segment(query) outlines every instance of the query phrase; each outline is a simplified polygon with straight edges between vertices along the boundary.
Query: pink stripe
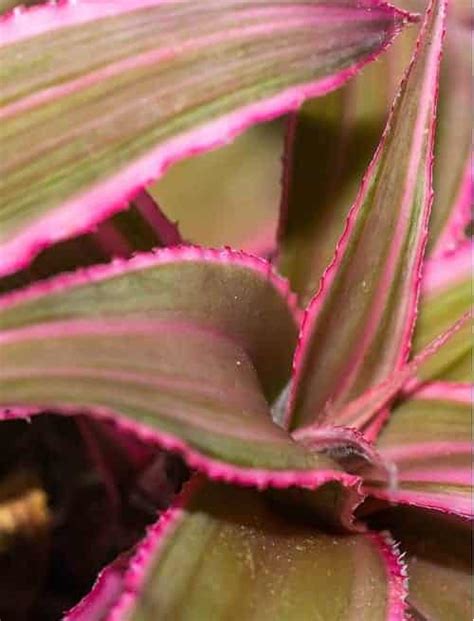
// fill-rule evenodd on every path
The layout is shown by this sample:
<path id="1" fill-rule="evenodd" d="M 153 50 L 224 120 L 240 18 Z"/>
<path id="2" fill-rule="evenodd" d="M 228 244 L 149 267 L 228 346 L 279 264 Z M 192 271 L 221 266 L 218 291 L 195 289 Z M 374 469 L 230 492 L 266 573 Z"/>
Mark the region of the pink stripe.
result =
<path id="1" fill-rule="evenodd" d="M 474 241 L 469 239 L 459 246 L 451 253 L 433 258 L 426 262 L 424 270 L 423 281 L 423 292 L 424 296 L 429 297 L 433 295 L 438 295 L 443 291 L 452 287 L 472 277 L 474 262 Z"/>
<path id="2" fill-rule="evenodd" d="M 44 248 L 63 239 L 87 232 L 102 220 L 125 208 L 143 187 L 148 186 L 155 181 L 173 164 L 184 158 L 216 148 L 228 143 L 253 124 L 264 122 L 299 107 L 305 99 L 322 95 L 340 86 L 378 55 L 374 55 L 333 76 L 329 76 L 315 82 L 290 88 L 262 102 L 253 103 L 220 118 L 165 142 L 108 179 L 99 183 L 79 196 L 73 197 L 59 208 L 48 214 L 0 248 L 0 274 L 7 274 L 23 267 Z"/>
<path id="3" fill-rule="evenodd" d="M 386 617 L 386 621 L 406 621 L 408 586 L 407 567 L 403 560 L 403 555 L 401 554 L 398 546 L 388 533 L 370 533 L 368 536 L 374 541 L 382 557 L 387 577 L 388 593 L 388 601 Z"/>
<path id="4" fill-rule="evenodd" d="M 100 572 L 91 590 L 86 597 L 65 614 L 62 621 L 89 621 L 103 619 L 105 614 L 107 613 L 118 599 L 122 593 L 124 576 L 130 561 L 130 559 L 125 555 L 119 557 Z"/>
<path id="5" fill-rule="evenodd" d="M 406 364 L 399 370 L 394 372 L 384 381 L 370 389 L 338 411 L 335 417 L 332 412 L 334 424 L 352 426 L 362 429 L 365 425 L 370 424 L 369 435 L 367 439 L 374 440 L 374 432 L 381 429 L 381 425 L 373 426 L 376 421 L 371 420 L 378 414 L 384 421 L 387 416 L 387 411 L 384 407 L 407 385 L 414 384 L 414 377 L 423 363 L 438 351 L 455 334 L 462 328 L 471 317 L 471 313 L 467 313 L 454 324 L 425 347 L 413 360 Z"/>
<path id="6" fill-rule="evenodd" d="M 148 531 L 146 536 L 139 545 L 135 554 L 132 558 L 124 579 L 122 593 L 103 621 L 122 621 L 131 613 L 138 594 L 143 590 L 147 580 L 149 572 L 153 566 L 153 560 L 157 558 L 165 546 L 167 541 L 171 537 L 186 514 L 186 507 L 205 482 L 200 477 L 195 476 L 185 486 L 180 494 L 173 504 L 158 520 Z"/>
<path id="7" fill-rule="evenodd" d="M 448 253 L 454 252 L 466 237 L 465 233 L 465 229 L 472 217 L 473 189 L 472 166 L 472 158 L 469 157 L 459 189 L 458 195 L 455 201 L 448 219 L 432 253 L 433 257 L 440 257 Z"/>
<path id="8" fill-rule="evenodd" d="M 166 246 L 176 246 L 183 243 L 178 227 L 167 218 L 153 198 L 148 192 L 142 190 L 134 199 L 133 204 L 143 218 L 149 225 L 154 232 L 161 245 Z"/>
<path id="9" fill-rule="evenodd" d="M 321 18 L 291 19 L 280 23 L 268 24 L 259 24 L 246 27 L 235 28 L 194 39 L 179 42 L 171 47 L 154 49 L 113 63 L 83 76 L 37 92 L 31 95 L 0 108 L 0 119 L 5 119 L 60 98 L 64 97 L 130 71 L 158 64 L 195 51 L 216 45 L 224 41 L 261 35 L 268 35 L 274 32 L 287 31 L 292 27 L 296 29 L 306 27 L 313 21 L 320 24 Z M 356 11 L 357 18 L 360 11 Z"/>
<path id="10" fill-rule="evenodd" d="M 398 482 L 422 482 L 446 484 L 471 486 L 473 482 L 473 471 L 469 468 L 445 468 L 442 470 L 437 469 L 435 463 L 432 468 L 410 469 L 403 469 L 399 474 Z"/>
<path id="11" fill-rule="evenodd" d="M 473 403 L 474 397 L 474 388 L 471 384 L 467 384 L 451 382 L 444 382 L 440 381 L 422 385 L 408 396 L 412 399 L 450 401 L 461 403 L 469 404 Z"/>
<path id="12" fill-rule="evenodd" d="M 398 369 L 407 360 L 416 316 L 418 295 L 421 279 L 422 262 L 428 234 L 428 221 L 433 200 L 432 183 L 432 165 L 439 66 L 444 31 L 445 5 L 443 4 L 437 19 L 437 26 L 433 30 L 430 55 L 425 71 L 425 79 L 420 99 L 417 106 L 418 114 L 413 134 L 414 136 L 399 215 L 384 270 L 379 282 L 378 291 L 374 296 L 364 332 L 360 340 L 359 345 L 347 367 L 347 374 L 340 380 L 339 387 L 340 392 L 350 389 L 365 358 L 367 350 L 375 337 L 385 310 L 387 298 L 389 294 L 400 256 L 400 250 L 410 222 L 411 207 L 414 199 L 416 184 L 420 173 L 419 167 L 426 138 L 425 125 L 429 118 L 429 154 L 425 176 L 425 202 L 416 252 L 410 273 L 411 286 L 408 290 L 409 299 L 404 324 L 404 329 L 399 342 L 400 350 L 393 368 Z M 392 116 L 399 105 L 396 97 L 394 104 L 376 155 L 370 165 L 365 182 L 371 181 L 371 173 L 376 167 L 382 154 L 385 141 L 391 130 Z M 408 81 L 429 29 L 429 22 L 427 17 L 417 43 L 416 50 L 403 80 Z M 357 199 L 352 222 L 355 226 L 367 189 L 363 183 Z M 346 233 L 346 244 L 340 256 L 342 261 L 350 239 L 351 231 Z"/>
<path id="13" fill-rule="evenodd" d="M 399 102 L 396 97 L 380 142 L 373 158 L 365 174 L 356 200 L 350 211 L 332 261 L 321 277 L 319 288 L 305 311 L 293 363 L 293 381 L 284 424 L 288 429 L 294 411 L 297 393 L 303 377 L 305 360 L 314 327 L 337 277 L 341 263 L 347 252 L 352 232 L 354 228 L 372 177 L 382 155 L 385 141 L 391 129 L 392 119 Z M 419 161 L 422 143 L 425 138 L 424 127 L 429 110 L 433 110 L 429 129 L 432 153 L 437 92 L 437 81 L 443 34 L 443 27 L 445 15 L 445 4 L 442 4 L 433 38 L 437 44 L 432 43 L 432 49 L 427 71 L 428 76 L 424 84 L 422 101 L 415 131 L 415 146 L 411 152 L 411 166 L 416 159 Z M 423 254 L 427 238 L 427 225 L 432 199 L 431 193 L 425 211 L 422 226 L 423 231 L 412 273 L 414 290 L 407 314 L 408 319 L 401 340 L 399 359 L 395 366 L 396 369 L 407 359 L 415 320 Z M 372 320 L 362 340 L 362 344 L 349 364 L 350 370 L 345 378 L 341 383 L 347 385 L 353 378 L 357 370 L 357 363 L 364 358 L 366 347 L 371 341 L 376 330 L 385 298 L 382 293 L 371 314 Z M 404 77 L 404 82 L 408 79 L 417 58 L 417 54 L 424 41 L 429 22 L 426 17 L 413 57 Z M 412 194 L 418 171 L 417 165 L 408 177 L 402 207 L 402 214 Z M 431 186 L 431 171 L 432 163 L 430 159 L 427 175 L 428 193 Z M 393 246 L 387 268 L 393 272 L 393 260 L 394 249 Z M 400 235 L 400 228 L 403 223 L 402 217 L 397 228 L 396 241 Z M 384 277 L 381 286 L 386 286 Z"/>

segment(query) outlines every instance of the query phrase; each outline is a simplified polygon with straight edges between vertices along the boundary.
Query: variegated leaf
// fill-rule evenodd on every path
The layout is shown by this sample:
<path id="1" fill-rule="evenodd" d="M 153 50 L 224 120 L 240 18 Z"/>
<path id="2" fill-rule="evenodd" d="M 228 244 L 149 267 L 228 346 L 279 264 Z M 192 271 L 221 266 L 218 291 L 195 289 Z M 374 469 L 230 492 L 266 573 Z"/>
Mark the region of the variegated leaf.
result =
<path id="1" fill-rule="evenodd" d="M 403 366 L 408 357 L 416 313 L 421 266 L 427 234 L 427 225 L 432 196 L 431 183 L 431 164 L 439 64 L 444 28 L 445 4 L 441 1 L 433 4 L 428 12 L 412 63 L 402 84 L 380 145 L 366 175 L 356 202 L 350 213 L 345 230 L 338 244 L 335 257 L 322 279 L 320 289 L 308 307 L 303 323 L 294 362 L 294 376 L 286 423 L 292 430 L 315 422 L 321 425 L 339 424 L 339 413 L 369 388 L 381 382 Z"/>
<path id="2" fill-rule="evenodd" d="M 376 534 L 342 536 L 326 534 L 309 525 L 278 515 L 262 494 L 254 491 L 194 481 L 177 503 L 154 526 L 132 560 L 129 571 L 125 574 L 123 592 L 106 617 L 106 621 L 155 621 L 178 618 L 182 621 L 221 620 L 232 618 L 265 621 L 321 618 L 342 621 L 352 618 L 362 618 L 368 621 L 403 621 L 405 606 L 405 589 L 404 566 L 389 537 Z M 88 599 L 81 605 L 87 611 Z"/>
<path id="3" fill-rule="evenodd" d="M 269 404 L 276 398 L 288 380 L 297 327 L 288 302 L 292 299 L 285 282 L 273 275 L 267 262 L 235 252 L 183 248 L 165 249 L 151 255 L 57 278 L 5 296 L 0 305 L 1 342 L 0 401 L 4 406 L 37 406 L 67 413 L 83 410 L 101 418 L 118 418 L 117 424 L 131 429 L 143 437 L 184 455 L 190 466 L 206 471 L 209 476 L 248 484 L 286 486 L 293 484 L 314 487 L 329 480 L 340 480 L 355 486 L 358 478 L 345 474 L 329 457 L 304 450 L 271 420 Z"/>
<path id="4" fill-rule="evenodd" d="M 387 46 L 406 21 L 406 14 L 375 1 L 336 0 L 332 2 L 288 0 L 276 3 L 266 0 L 217 0 L 190 1 L 135 0 L 120 2 L 79 1 L 15 12 L 0 23 L 0 60 L 2 83 L 0 115 L 2 126 L 2 199 L 0 215 L 1 244 L 0 273 L 18 269 L 48 244 L 90 230 L 96 223 L 126 206 L 127 201 L 179 159 L 225 144 L 250 125 L 294 109 L 308 96 L 316 96 L 338 87 Z"/>
<path id="5" fill-rule="evenodd" d="M 473 390 L 471 386 L 439 382 L 427 385 L 404 399 L 393 411 L 378 439 L 377 448 L 382 457 L 394 466 L 394 479 L 389 486 L 377 476 L 366 475 L 367 489 L 374 496 L 393 502 L 446 511 L 468 516 L 473 515 L 472 491 L 472 451 L 471 422 Z"/>

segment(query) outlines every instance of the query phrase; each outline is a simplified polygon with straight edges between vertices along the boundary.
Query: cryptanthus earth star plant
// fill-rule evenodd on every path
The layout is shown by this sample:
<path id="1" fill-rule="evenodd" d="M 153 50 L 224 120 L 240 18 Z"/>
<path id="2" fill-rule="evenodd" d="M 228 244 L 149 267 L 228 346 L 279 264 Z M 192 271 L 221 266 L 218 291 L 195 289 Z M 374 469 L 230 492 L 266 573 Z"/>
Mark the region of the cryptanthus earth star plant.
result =
<path id="1" fill-rule="evenodd" d="M 378 0 L 201 0 L 81 0 L 19 8 L 9 0 L 1 2 L 0 39 L 2 149 L 0 225 L 0 528 L 0 618 L 81 621 L 299 621 L 303 620 L 464 621 L 470 617 L 470 548 L 472 511 L 471 432 L 471 302 L 472 242 L 468 233 L 471 178 L 465 54 L 458 44 L 470 27 L 466 8 L 440 0 L 402 10 Z M 226 145 L 250 126 L 287 114 L 279 219 L 270 248 L 212 248 L 184 238 L 148 190 L 177 161 Z"/>

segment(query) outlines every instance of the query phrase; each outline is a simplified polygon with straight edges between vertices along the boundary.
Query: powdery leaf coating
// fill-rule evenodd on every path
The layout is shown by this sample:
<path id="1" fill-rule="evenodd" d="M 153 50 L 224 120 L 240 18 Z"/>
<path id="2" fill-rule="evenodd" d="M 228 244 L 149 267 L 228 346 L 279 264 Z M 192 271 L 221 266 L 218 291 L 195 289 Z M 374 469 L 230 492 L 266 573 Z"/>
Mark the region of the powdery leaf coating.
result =
<path id="1" fill-rule="evenodd" d="M 404 617 L 406 589 L 405 568 L 392 542 L 387 536 L 374 534 L 346 536 L 329 535 L 279 517 L 266 502 L 263 496 L 253 491 L 194 481 L 178 501 L 151 530 L 134 558 L 126 575 L 124 591 L 106 621 L 142 620 L 178 618 L 188 621 L 206 618 L 221 619 L 228 618 L 230 611 L 245 619 L 271 620 L 275 619 L 320 618 L 346 619 L 354 617 L 375 621 L 382 619 L 401 621 Z M 181 570 L 178 576 L 175 570 L 177 562 Z"/>

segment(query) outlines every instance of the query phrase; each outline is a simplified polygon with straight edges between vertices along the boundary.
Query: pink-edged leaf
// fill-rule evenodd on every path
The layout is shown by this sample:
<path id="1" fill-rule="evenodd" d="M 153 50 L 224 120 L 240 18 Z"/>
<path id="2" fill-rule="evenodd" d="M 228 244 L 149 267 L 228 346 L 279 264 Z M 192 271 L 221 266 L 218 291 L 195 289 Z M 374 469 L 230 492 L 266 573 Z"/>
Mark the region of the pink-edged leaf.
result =
<path id="1" fill-rule="evenodd" d="M 297 329 L 291 308 L 291 296 L 286 282 L 273 274 L 268 262 L 240 253 L 185 247 L 170 249 L 57 278 L 5 296 L 0 303 L 1 348 L 0 401 L 4 406 L 39 406 L 67 414 L 83 410 L 101 419 L 114 420 L 119 427 L 131 430 L 151 442 L 183 454 L 190 466 L 206 471 L 209 476 L 253 485 L 285 487 L 292 484 L 313 487 L 334 479 L 356 487 L 358 478 L 344 473 L 331 458 L 304 450 L 271 420 L 270 407 L 288 381 Z"/>
<path id="2" fill-rule="evenodd" d="M 413 389 L 418 386 L 430 376 L 434 365 L 439 364 L 447 351 L 450 356 L 454 344 L 466 336 L 466 331 L 470 329 L 472 324 L 472 314 L 468 312 L 431 342 L 416 356 L 399 370 L 395 371 L 385 380 L 366 391 L 359 397 L 353 400 L 341 409 L 338 415 L 339 424 L 351 427 L 355 433 L 357 429 L 362 429 L 366 440 L 374 440 L 388 416 L 389 412 L 387 408 L 397 395 L 403 391 Z M 300 439 L 318 434 L 320 429 L 324 434 L 325 427 L 318 422 L 302 427 L 293 432 L 293 437 Z"/>
<path id="3" fill-rule="evenodd" d="M 437 1 L 428 11 L 413 61 L 402 84 L 380 145 L 364 179 L 358 198 L 350 213 L 344 233 L 339 242 L 334 259 L 322 278 L 320 289 L 308 307 L 303 323 L 294 362 L 294 376 L 286 423 L 293 429 L 313 423 L 339 424 L 339 412 L 371 386 L 384 380 L 403 365 L 407 359 L 416 312 L 419 281 L 431 201 L 431 163 L 439 63 L 444 29 L 445 4 Z"/>
<path id="4" fill-rule="evenodd" d="M 343 231 L 348 212 L 356 197 L 363 174 L 369 164 L 379 142 L 397 86 L 410 60 L 417 33 L 414 27 L 404 31 L 385 54 L 342 88 L 321 98 L 305 103 L 299 111 L 290 116 L 286 134 L 282 195 L 278 236 L 279 245 L 278 260 L 280 272 L 286 276 L 304 304 L 308 303 L 316 291 L 321 277 L 332 258 L 337 242 Z"/>
<path id="5" fill-rule="evenodd" d="M 124 576 L 128 568 L 130 560 L 130 553 L 122 555 L 101 571 L 96 580 L 89 594 L 68 612 L 67 612 L 62 621 L 105 621 L 106 617 L 122 593 L 123 589 Z"/>
<path id="6" fill-rule="evenodd" d="M 434 167 L 434 198 L 427 251 L 432 256 L 439 256 L 453 249 L 466 238 L 465 229 L 471 218 L 472 192 L 472 161 L 471 156 L 472 96 L 471 56 L 469 52 L 469 46 L 472 35 L 472 5 L 470 9 L 470 24 L 465 18 L 465 13 L 456 1 L 450 7 L 445 49 L 441 69 L 438 117 Z"/>
<path id="7" fill-rule="evenodd" d="M 408 63 L 416 34 L 416 29 L 407 29 L 378 61 L 372 64 L 342 88 L 320 99 L 304 104 L 298 114 L 292 115 L 287 132 L 283 196 L 281 207 L 279 233 L 279 268 L 306 304 L 317 289 L 320 278 L 332 258 L 337 241 L 343 230 L 348 211 L 355 198 L 362 176 L 377 145 L 399 78 Z M 471 145 L 471 88 L 469 48 L 470 26 L 459 8 L 454 4 L 448 14 L 448 25 L 441 70 L 433 178 L 434 196 L 430 225 L 428 249 L 436 254 L 455 247 L 465 236 L 465 228 L 470 218 L 472 175 L 468 162 Z M 402 3 L 402 8 L 423 11 L 427 2 Z"/>
<path id="8" fill-rule="evenodd" d="M 472 454 L 471 419 L 473 386 L 450 383 L 433 383 L 425 386 L 403 400 L 393 411 L 377 442 L 377 449 L 386 460 L 393 463 L 396 474 L 391 486 L 380 480 L 377 474 L 371 473 L 366 476 L 368 492 L 376 497 L 394 502 L 450 512 L 468 516 L 473 516 L 472 489 Z"/>
<path id="9" fill-rule="evenodd" d="M 111 3 L 84 1 L 34 8 L 5 19 L 0 23 L 0 64 L 2 68 L 2 188 L 0 273 L 20 268 L 45 245 L 89 230 L 94 224 L 126 206 L 126 202 L 179 159 L 223 145 L 251 125 L 296 108 L 306 97 L 320 95 L 341 85 L 389 44 L 407 20 L 407 14 L 373 0 L 332 2 L 288 0 L 276 3 L 269 0 L 205 0 L 198 3 L 190 0 L 137 0 Z M 56 55 L 62 62 L 50 63 Z"/>
<path id="10" fill-rule="evenodd" d="M 469 239 L 454 252 L 439 258 L 429 260 L 424 267 L 423 286 L 418 318 L 414 334 L 413 347 L 414 353 L 421 351 L 435 336 L 445 330 L 454 321 L 472 307 L 472 273 L 474 245 Z M 424 366 L 421 376 L 423 380 L 441 379 L 459 382 L 472 382 L 472 340 L 471 336 L 472 322 L 468 323 L 439 353 L 431 358 Z"/>
<path id="11" fill-rule="evenodd" d="M 344 536 L 326 534 L 276 512 L 265 496 L 254 491 L 194 481 L 177 502 L 154 526 L 132 560 L 129 570 L 126 574 L 124 591 L 105 621 L 180 619 L 188 621 L 202 619 L 224 620 L 230 617 L 268 621 L 276 619 L 339 619 L 362 618 L 371 621 L 387 620 L 400 621 L 404 618 L 406 589 L 405 568 L 391 540 L 386 536 L 375 534 Z"/>
<path id="12" fill-rule="evenodd" d="M 100 223 L 93 232 L 55 244 L 43 250 L 27 268 L 0 279 L 0 294 L 63 272 L 73 271 L 79 267 L 85 267 L 108 262 L 117 257 L 127 258 L 139 251 L 148 251 L 155 248 L 179 245 L 183 241 L 176 224 L 169 220 L 149 193 L 142 190 L 134 199 L 127 209 Z"/>
<path id="13" fill-rule="evenodd" d="M 472 524 L 453 515 L 445 515 L 430 511 L 401 507 L 383 512 L 378 518 L 378 525 L 389 529 L 395 539 L 399 541 L 408 567 L 408 601 L 413 620 L 448 621 L 466 621 L 472 617 Z"/>

